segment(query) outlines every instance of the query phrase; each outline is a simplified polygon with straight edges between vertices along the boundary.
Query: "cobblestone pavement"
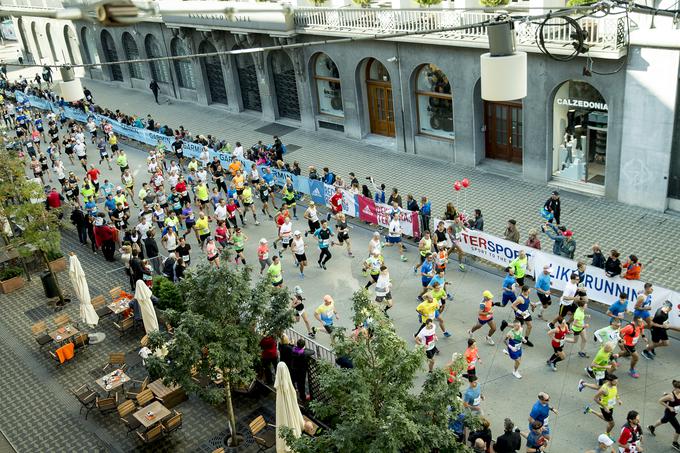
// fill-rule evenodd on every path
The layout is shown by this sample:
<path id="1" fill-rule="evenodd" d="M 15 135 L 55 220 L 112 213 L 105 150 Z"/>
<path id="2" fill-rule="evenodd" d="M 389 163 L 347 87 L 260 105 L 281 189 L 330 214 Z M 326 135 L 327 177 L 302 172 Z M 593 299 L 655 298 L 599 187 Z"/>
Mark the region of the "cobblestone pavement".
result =
<path id="1" fill-rule="evenodd" d="M 285 144 L 300 147 L 287 156 L 287 161 L 298 160 L 304 170 L 310 164 L 320 169 L 326 165 L 343 178 L 352 170 L 362 182 L 366 176 L 373 176 L 378 183 L 384 182 L 388 188 L 397 187 L 404 196 L 411 192 L 418 201 L 423 194 L 431 198 L 434 214 L 441 214 L 449 201 L 469 213 L 480 207 L 485 217 L 485 230 L 502 237 L 507 219 L 517 219 L 522 241 L 526 240 L 528 230 L 540 227 L 540 209 L 552 190 L 544 184 L 529 183 L 512 176 L 502 176 L 482 170 L 434 161 L 407 154 L 393 152 L 359 141 L 348 139 L 339 134 L 323 131 L 314 132 L 298 129 L 281 137 Z M 590 197 L 561 190 L 563 222 L 573 231 L 578 245 L 576 259 L 588 254 L 592 244 L 599 243 L 605 251 L 616 248 L 625 256 L 636 254 L 644 265 L 643 278 L 665 287 L 680 290 L 680 267 L 676 265 L 680 257 L 677 247 L 670 244 L 680 244 L 680 218 L 595 197 Z M 92 90 L 97 104 L 145 116 L 149 113 L 158 121 L 176 128 L 181 124 L 195 135 L 210 134 L 249 146 L 260 140 L 269 143 L 272 137 L 255 130 L 269 124 L 248 113 L 234 114 L 221 109 L 173 100 L 158 105 L 154 103 L 151 93 L 115 87 L 103 82 L 89 80 L 84 83 Z M 472 181 L 471 189 L 458 196 L 452 187 L 454 181 L 466 177 Z M 545 235 L 541 239 L 544 250 L 551 250 L 551 241 Z"/>

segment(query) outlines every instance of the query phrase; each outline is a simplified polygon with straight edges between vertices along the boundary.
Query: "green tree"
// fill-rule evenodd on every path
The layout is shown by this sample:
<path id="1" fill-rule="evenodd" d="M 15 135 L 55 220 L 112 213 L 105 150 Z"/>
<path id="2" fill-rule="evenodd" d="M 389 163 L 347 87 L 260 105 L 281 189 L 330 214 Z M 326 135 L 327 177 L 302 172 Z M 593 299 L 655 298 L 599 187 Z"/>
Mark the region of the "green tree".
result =
<path id="1" fill-rule="evenodd" d="M 66 226 L 60 218 L 61 210 L 47 210 L 43 188 L 40 183 L 26 178 L 24 161 L 13 152 L 8 150 L 2 145 L 0 152 L 0 216 L 9 220 L 21 231 L 20 235 L 9 237 L 3 232 L 6 239 L 15 247 L 22 256 L 31 256 L 37 252 L 57 284 L 58 296 L 62 305 L 65 300 L 56 275 L 49 267 L 49 257 L 60 253 L 61 236 L 60 229 Z"/>
<path id="2" fill-rule="evenodd" d="M 163 276 L 157 276 L 153 278 L 152 293 L 159 299 L 158 308 L 162 310 L 172 309 L 180 313 L 185 311 L 185 304 L 181 294 L 177 286 L 167 278 Z"/>
<path id="3" fill-rule="evenodd" d="M 443 1 L 441 0 L 416 0 L 417 3 L 422 7 L 428 7 L 440 4 Z"/>
<path id="4" fill-rule="evenodd" d="M 264 336 L 278 334 L 293 324 L 293 315 L 287 291 L 274 288 L 269 279 L 261 280 L 251 288 L 251 270 L 247 267 L 239 269 L 224 265 L 218 268 L 204 264 L 190 270 L 178 285 L 179 292 L 186 304 L 186 310 L 181 314 L 173 310 L 168 310 L 168 317 L 175 321 L 174 338 L 168 345 L 168 354 L 164 359 L 154 358 L 149 359 L 150 372 L 164 377 L 164 382 L 180 384 L 186 391 L 196 394 L 211 404 L 226 403 L 227 413 L 231 434 L 230 445 L 239 444 L 232 400 L 232 388 L 247 387 L 256 377 L 255 368 L 260 356 L 259 340 Z M 152 342 L 152 350 L 160 346 L 157 334 Z M 194 380 L 194 375 L 208 385 L 202 385 Z M 221 379 L 221 385 L 213 384 Z"/>
<path id="5" fill-rule="evenodd" d="M 294 438 L 288 430 L 285 439 L 296 453 L 356 452 L 431 452 L 433 448 L 454 452 L 466 451 L 465 446 L 457 442 L 448 425 L 450 419 L 456 417 L 463 409 L 458 397 L 459 383 L 448 384 L 448 373 L 439 368 L 427 376 L 422 388 L 417 391 L 413 388 L 416 377 L 424 368 L 426 357 L 422 347 L 413 348 L 397 335 L 392 324 L 370 300 L 366 291 L 362 290 L 353 295 L 354 321 L 357 326 L 367 325 L 368 329 L 362 329 L 355 339 L 346 337 L 342 331 L 334 335 L 334 350 L 337 355 L 349 358 L 353 364 L 352 369 L 341 369 L 329 363 L 321 362 L 319 381 L 321 398 L 310 403 L 311 409 L 317 417 L 328 422 L 332 429 L 313 438 Z M 459 374 L 464 364 L 458 360 L 453 366 Z"/>
<path id="6" fill-rule="evenodd" d="M 483 6 L 488 7 L 496 7 L 508 5 L 510 1 L 508 0 L 480 0 L 480 4 Z"/>

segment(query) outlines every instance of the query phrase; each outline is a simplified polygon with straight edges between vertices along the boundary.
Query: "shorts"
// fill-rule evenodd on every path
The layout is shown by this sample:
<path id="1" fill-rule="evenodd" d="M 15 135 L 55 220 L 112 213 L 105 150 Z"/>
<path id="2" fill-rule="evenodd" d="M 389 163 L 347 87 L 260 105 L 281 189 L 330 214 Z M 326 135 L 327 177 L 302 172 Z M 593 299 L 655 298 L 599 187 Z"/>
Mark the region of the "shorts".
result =
<path id="1" fill-rule="evenodd" d="M 430 278 L 421 278 L 421 283 L 424 288 L 427 288 L 429 285 L 432 279 Z"/>
<path id="2" fill-rule="evenodd" d="M 577 337 L 581 335 L 584 331 L 584 329 L 578 330 L 573 330 L 573 328 L 571 333 L 572 333 L 574 337 Z"/>
<path id="3" fill-rule="evenodd" d="M 478 319 L 478 323 L 481 325 L 484 325 L 488 323 L 493 320 L 493 317 L 490 317 L 492 318 L 486 320 Z"/>
<path id="4" fill-rule="evenodd" d="M 608 422 L 613 422 L 613 409 L 609 410 L 609 411 L 602 407 L 600 407 L 600 409 L 603 419 Z"/>
<path id="5" fill-rule="evenodd" d="M 470 376 L 476 376 L 476 368 L 468 368 L 467 371 L 467 375 Z"/>
<path id="6" fill-rule="evenodd" d="M 379 277 L 379 274 L 369 274 L 371 278 L 374 282 L 378 282 L 377 281 Z"/>
<path id="7" fill-rule="evenodd" d="M 394 244 L 403 242 L 401 236 L 394 237 L 392 236 L 387 236 L 386 239 L 387 243 Z"/>
<path id="8" fill-rule="evenodd" d="M 296 314 L 297 316 L 301 316 L 304 312 L 304 304 L 300 303 L 293 308 L 296 310 Z"/>
<path id="9" fill-rule="evenodd" d="M 651 334 L 652 342 L 657 343 L 661 341 L 666 341 L 668 340 L 668 336 L 667 329 L 660 328 L 656 327 L 652 327 L 651 332 Z"/>
<path id="10" fill-rule="evenodd" d="M 283 279 L 282 279 L 277 282 L 272 282 L 272 286 L 277 287 L 282 285 L 283 283 Z"/>
<path id="11" fill-rule="evenodd" d="M 531 316 L 524 318 L 524 317 L 519 315 L 515 315 L 515 320 L 519 321 L 522 325 L 526 322 L 530 322 L 532 321 L 532 317 Z"/>
<path id="12" fill-rule="evenodd" d="M 574 303 L 573 303 L 569 305 L 560 305 L 559 314 L 560 317 L 564 317 L 569 313 L 574 313 L 576 309 L 576 307 Z"/>
<path id="13" fill-rule="evenodd" d="M 380 296 L 376 295 L 375 301 L 378 302 L 382 302 L 386 300 L 392 300 L 392 295 L 390 291 L 383 296 Z"/>
<path id="14" fill-rule="evenodd" d="M 119 147 L 117 144 L 112 144 L 111 147 L 112 152 L 114 152 L 118 151 Z"/>
<path id="15" fill-rule="evenodd" d="M 635 316 L 639 316 L 640 318 L 645 319 L 645 320 L 651 316 L 650 311 L 646 310 L 634 310 L 633 314 L 634 318 Z"/>
<path id="16" fill-rule="evenodd" d="M 243 202 L 244 207 L 246 207 L 246 208 L 251 206 L 254 204 L 251 202 Z"/>
<path id="17" fill-rule="evenodd" d="M 550 306 L 552 302 L 551 297 L 551 296 L 543 294 L 544 293 L 538 293 L 538 298 L 541 303 L 544 307 Z"/>
<path id="18" fill-rule="evenodd" d="M 242 187 L 241 189 L 237 189 L 236 192 L 238 196 L 241 196 L 243 192 L 244 189 Z"/>
<path id="19" fill-rule="evenodd" d="M 552 346 L 554 353 L 558 353 L 563 351 L 564 350 L 564 346 L 563 345 L 559 346 L 554 346 L 554 345 Z"/>
<path id="20" fill-rule="evenodd" d="M 213 261 L 219 257 L 219 254 L 214 254 L 216 255 L 210 256 L 208 257 L 208 261 L 212 262 Z"/>
<path id="21" fill-rule="evenodd" d="M 636 352 L 636 346 L 634 345 L 629 346 L 624 344 L 625 345 L 622 345 L 623 350 L 631 354 Z"/>
<path id="22" fill-rule="evenodd" d="M 285 237 L 283 240 L 282 238 L 282 247 L 284 250 L 290 246 L 290 239 L 289 237 L 286 241 Z"/>
<path id="23" fill-rule="evenodd" d="M 349 239 L 349 233 L 345 232 L 339 232 L 337 236 L 339 242 L 341 245 L 344 241 Z"/>
<path id="24" fill-rule="evenodd" d="M 521 348 L 517 351 L 512 351 L 511 349 L 507 348 L 507 350 L 508 354 L 511 359 L 516 360 L 520 359 L 522 356 L 522 348 L 520 347 Z"/>
<path id="25" fill-rule="evenodd" d="M 526 277 L 522 276 L 524 277 L 516 277 L 516 281 L 518 286 L 521 287 L 524 285 L 524 278 Z"/>
<path id="26" fill-rule="evenodd" d="M 324 324 L 324 328 L 327 333 L 330 334 L 333 332 L 334 328 L 335 327 L 331 324 Z"/>
<path id="27" fill-rule="evenodd" d="M 428 359 L 433 359 L 433 358 L 437 352 L 439 352 L 436 346 L 431 349 L 427 350 L 426 351 L 426 355 Z"/>
<path id="28" fill-rule="evenodd" d="M 506 292 L 504 291 L 502 295 L 502 299 L 501 304 L 504 308 L 510 301 L 510 303 L 514 303 L 517 298 L 517 296 L 513 293 Z"/>
<path id="29" fill-rule="evenodd" d="M 304 253 L 300 254 L 294 254 L 297 263 L 306 262 L 307 260 L 306 254 Z"/>
<path id="30" fill-rule="evenodd" d="M 260 199 L 262 203 L 267 203 L 269 201 L 269 197 L 268 195 L 262 196 L 261 194 Z"/>

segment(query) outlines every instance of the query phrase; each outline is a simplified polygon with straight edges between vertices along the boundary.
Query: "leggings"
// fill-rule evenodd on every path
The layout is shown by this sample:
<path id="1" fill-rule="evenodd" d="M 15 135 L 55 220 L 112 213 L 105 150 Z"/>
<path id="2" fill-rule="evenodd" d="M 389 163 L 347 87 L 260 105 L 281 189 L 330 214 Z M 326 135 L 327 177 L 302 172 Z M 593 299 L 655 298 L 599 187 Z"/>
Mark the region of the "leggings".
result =
<path id="1" fill-rule="evenodd" d="M 324 264 L 328 262 L 332 257 L 332 256 L 328 248 L 321 248 L 318 262 L 321 264 Z"/>
<path id="2" fill-rule="evenodd" d="M 669 423 L 671 424 L 674 429 L 676 434 L 680 434 L 680 424 L 677 418 L 677 414 L 670 411 L 666 409 L 663 416 L 660 420 L 662 424 Z"/>

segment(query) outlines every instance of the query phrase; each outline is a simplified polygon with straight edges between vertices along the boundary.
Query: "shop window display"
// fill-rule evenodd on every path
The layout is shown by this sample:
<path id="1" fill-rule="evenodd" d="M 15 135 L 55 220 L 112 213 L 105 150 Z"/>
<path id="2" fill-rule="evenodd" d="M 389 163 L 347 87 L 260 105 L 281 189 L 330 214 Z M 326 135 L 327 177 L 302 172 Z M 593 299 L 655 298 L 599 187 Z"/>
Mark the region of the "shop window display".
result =
<path id="1" fill-rule="evenodd" d="M 605 182 L 608 107 L 602 95 L 588 83 L 577 81 L 567 81 L 559 88 L 555 96 L 553 108 L 554 115 L 553 136 L 553 175 L 554 179 L 604 186 Z"/>
<path id="2" fill-rule="evenodd" d="M 416 84 L 416 92 L 418 112 L 419 133 L 450 139 L 455 138 L 453 119 L 453 103 L 450 83 L 445 73 L 434 64 L 429 64 L 421 67 L 418 73 Z"/>
<path id="3" fill-rule="evenodd" d="M 324 54 L 320 54 L 316 57 L 315 64 L 315 70 L 314 77 L 317 89 L 319 113 L 340 117 L 344 117 L 341 87 L 338 68 L 331 58 Z"/>

